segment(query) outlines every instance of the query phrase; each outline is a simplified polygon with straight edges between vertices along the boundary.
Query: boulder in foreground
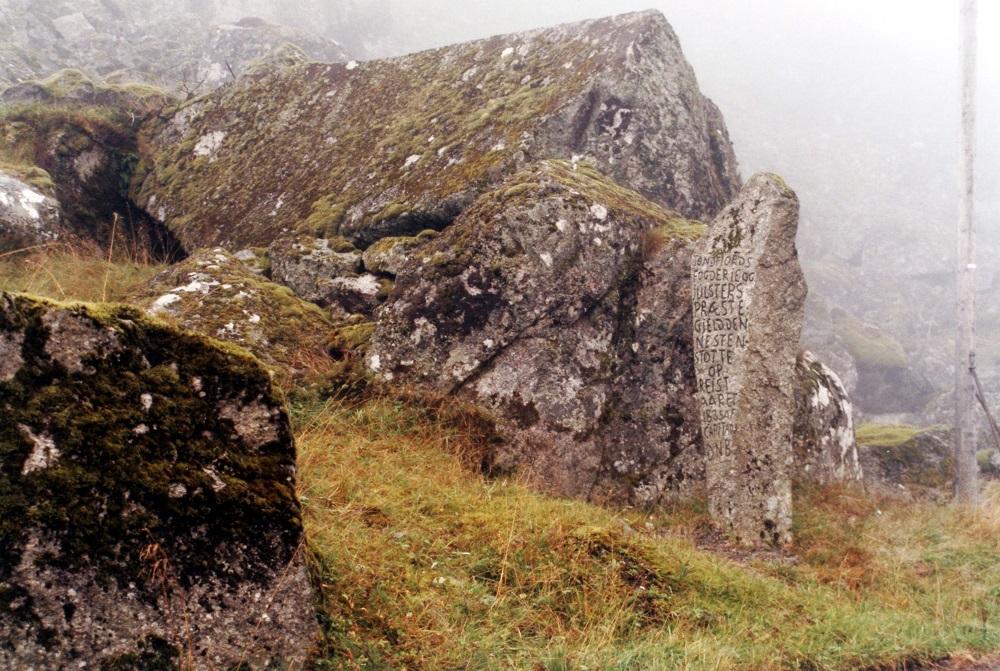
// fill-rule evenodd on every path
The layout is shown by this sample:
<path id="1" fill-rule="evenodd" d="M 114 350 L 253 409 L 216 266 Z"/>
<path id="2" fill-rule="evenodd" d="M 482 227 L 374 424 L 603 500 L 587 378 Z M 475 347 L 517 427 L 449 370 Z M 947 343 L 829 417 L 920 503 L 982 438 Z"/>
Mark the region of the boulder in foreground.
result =
<path id="1" fill-rule="evenodd" d="M 4 293 L 0 303 L 0 550 L 0 667 L 44 671 L 68 668 L 171 668 L 178 664 L 199 668 L 279 668 L 304 662 L 317 634 L 310 585 L 303 558 L 300 510 L 295 494 L 295 452 L 288 418 L 265 370 L 245 352 L 151 321 L 135 309 L 100 306 L 64 306 Z"/>

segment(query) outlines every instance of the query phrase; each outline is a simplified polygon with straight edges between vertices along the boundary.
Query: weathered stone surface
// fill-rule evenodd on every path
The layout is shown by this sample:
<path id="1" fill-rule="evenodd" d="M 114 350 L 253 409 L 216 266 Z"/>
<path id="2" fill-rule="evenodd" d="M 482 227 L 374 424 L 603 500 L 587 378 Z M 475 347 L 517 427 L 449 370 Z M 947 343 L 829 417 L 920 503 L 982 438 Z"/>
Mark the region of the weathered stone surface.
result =
<path id="1" fill-rule="evenodd" d="M 29 0 L 5 0 L 0 7 L 0 32 L 5 38 L 0 47 L 0 88 L 39 78 L 66 67 L 82 68 L 96 76 L 112 76 L 116 79 L 156 84 L 168 90 L 182 90 L 189 94 L 203 93 L 230 81 L 250 67 L 255 61 L 292 43 L 312 60 L 345 62 L 350 58 L 339 44 L 302 30 L 276 25 L 252 16 L 222 25 L 197 13 L 212 13 L 203 3 L 167 3 L 140 0 L 118 3 L 101 0 L 51 0 L 44 2 Z"/>
<path id="2" fill-rule="evenodd" d="M 320 380 L 336 367 L 327 349 L 336 336 L 332 318 L 316 305 L 298 298 L 286 287 L 263 279 L 231 254 L 220 248 L 202 250 L 156 275 L 134 300 L 152 314 L 175 323 L 187 330 L 234 343 L 250 351 L 276 373 L 276 380 L 286 388 L 293 382 L 299 385 Z"/>
<path id="3" fill-rule="evenodd" d="M 437 235 L 436 231 L 428 229 L 415 236 L 406 236 L 382 238 L 367 248 L 363 254 L 363 262 L 366 270 L 373 273 L 393 277 L 400 273 L 407 260 L 418 251 L 423 244 Z"/>
<path id="4" fill-rule="evenodd" d="M 490 458 L 493 469 L 519 469 L 549 491 L 587 496 L 602 466 L 601 426 L 616 394 L 615 375 L 621 352 L 632 347 L 621 338 L 630 327 L 646 230 L 675 222 L 677 216 L 614 184 L 585 165 L 549 161 L 520 172 L 496 190 L 483 195 L 447 229 L 421 247 L 401 268 L 388 303 L 379 310 L 367 360 L 368 368 L 383 379 L 469 397 L 496 414 L 510 440 Z"/>
<path id="5" fill-rule="evenodd" d="M 459 395 L 489 409 L 506 440 L 487 457 L 487 467 L 495 471 L 516 471 L 547 491 L 599 501 L 647 506 L 704 493 L 704 472 L 693 358 L 690 261 L 692 245 L 706 226 L 684 219 L 620 187 L 585 165 L 548 161 L 524 170 L 496 189 L 483 195 L 447 229 L 418 248 L 396 275 L 396 286 L 385 305 L 375 312 L 374 332 L 365 353 L 366 363 L 375 376 L 396 385 Z M 802 422 L 819 437 L 835 435 L 845 418 L 836 417 L 834 426 L 824 427 L 827 411 L 806 402 Z M 796 387 L 818 384 L 815 374 L 795 382 Z"/>
<path id="6" fill-rule="evenodd" d="M 309 64 L 246 77 L 149 128 L 144 159 L 146 176 L 134 184 L 133 197 L 184 240 L 233 248 L 269 244 L 289 231 L 325 236 L 342 235 L 363 248 L 383 237 L 412 235 L 424 229 L 444 227 L 482 193 L 534 160 L 577 156 L 590 161 L 610 177 L 687 216 L 709 216 L 719 210 L 738 188 L 735 159 L 718 111 L 702 96 L 673 31 L 658 12 L 646 12 L 477 41 L 389 60 L 341 65 Z"/>
<path id="7" fill-rule="evenodd" d="M 129 202 L 126 192 L 136 163 L 136 131 L 142 116 L 153 112 L 164 100 L 162 93 L 143 94 L 127 90 L 97 88 L 79 73 L 65 72 L 45 82 L 25 85 L 3 95 L 4 104 L 0 106 L 0 164 L 7 173 L 16 175 L 59 204 L 58 226 L 51 229 L 49 237 L 57 237 L 68 242 L 86 242 L 107 248 L 114 237 L 117 248 L 156 259 L 175 259 L 180 249 L 174 235 Z M 36 88 L 44 92 L 40 102 L 30 101 Z"/>
<path id="8" fill-rule="evenodd" d="M 0 250 L 4 251 L 49 242 L 59 237 L 59 205 L 55 199 L 45 194 L 43 186 L 35 186 L 25 182 L 13 175 L 0 170 Z"/>
<path id="9" fill-rule="evenodd" d="M 3 293 L 0 304 L 0 528 L 0 667 L 13 669 L 118 668 L 169 668 L 181 662 L 196 668 L 276 668 L 304 662 L 319 630 L 312 609 L 312 593 L 301 550 L 302 528 L 294 487 L 295 455 L 288 418 L 265 370 L 246 353 L 150 320 L 134 309 L 99 306 L 62 306 Z"/>
<path id="10" fill-rule="evenodd" d="M 274 242 L 269 249 L 272 279 L 289 287 L 303 299 L 320 303 L 327 294 L 329 280 L 341 277 L 357 277 L 362 271 L 362 252 L 345 240 L 331 240 L 308 237 L 283 238 Z"/>
<path id="11" fill-rule="evenodd" d="M 807 350 L 799 355 L 796 365 L 796 384 L 795 389 L 796 409 L 792 435 L 795 461 L 794 473 L 797 479 L 825 484 L 837 482 L 862 482 L 862 472 L 856 444 L 852 404 L 846 390 L 837 375 Z"/>
<path id="12" fill-rule="evenodd" d="M 785 544 L 791 540 L 791 475 L 793 463 L 792 434 L 795 407 L 794 380 L 806 289 L 795 246 L 799 201 L 778 176 L 761 174 L 752 177 L 735 200 L 713 221 L 692 260 L 694 349 L 710 512 L 719 524 L 743 543 Z"/>

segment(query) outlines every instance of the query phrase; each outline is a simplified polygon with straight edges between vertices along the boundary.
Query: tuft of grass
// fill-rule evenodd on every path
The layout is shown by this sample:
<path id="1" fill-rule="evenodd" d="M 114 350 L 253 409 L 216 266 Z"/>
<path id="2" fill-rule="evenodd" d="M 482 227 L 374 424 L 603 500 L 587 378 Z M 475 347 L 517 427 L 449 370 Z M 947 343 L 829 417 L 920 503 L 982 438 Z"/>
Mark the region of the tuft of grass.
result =
<path id="1" fill-rule="evenodd" d="M 0 254 L 0 290 L 30 294 L 61 301 L 100 302 L 125 302 L 165 266 L 126 259 L 111 259 L 95 247 L 78 246 L 74 247 L 66 244 L 51 244 Z"/>
<path id="2" fill-rule="evenodd" d="M 919 505 L 894 507 L 845 488 L 804 490 L 797 497 L 795 561 L 782 556 L 735 557 L 697 543 L 705 516 L 696 505 L 651 514 L 541 496 L 513 479 L 488 479 L 471 467 L 483 450 L 484 435 L 449 414 L 412 400 L 380 398 L 294 408 L 299 448 L 299 485 L 307 531 L 322 591 L 327 650 L 319 669 L 828 669 L 893 668 L 940 659 L 959 651 L 979 653 L 1000 649 L 1000 493 L 994 491 L 983 514 Z"/>

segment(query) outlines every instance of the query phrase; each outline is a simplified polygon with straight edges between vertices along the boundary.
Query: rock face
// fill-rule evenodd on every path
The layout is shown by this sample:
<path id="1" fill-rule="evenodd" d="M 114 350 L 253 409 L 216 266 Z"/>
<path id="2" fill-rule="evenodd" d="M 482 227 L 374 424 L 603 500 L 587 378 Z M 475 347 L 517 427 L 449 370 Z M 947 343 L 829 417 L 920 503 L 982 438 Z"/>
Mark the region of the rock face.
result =
<path id="1" fill-rule="evenodd" d="M 187 330 L 236 344 L 248 350 L 275 372 L 277 381 L 285 388 L 294 383 L 300 386 L 319 381 L 336 367 L 328 352 L 330 344 L 335 340 L 336 330 L 330 316 L 314 304 L 300 299 L 284 286 L 267 281 L 225 250 L 217 248 L 199 251 L 155 276 L 135 300 L 152 314 L 170 321 Z"/>
<path id="2" fill-rule="evenodd" d="M 599 501 L 647 506 L 706 491 L 693 357 L 690 262 L 693 243 L 706 227 L 672 213 L 615 184 L 587 165 L 549 161 L 527 168 L 478 199 L 450 227 L 411 250 L 384 305 L 377 310 L 365 361 L 374 376 L 392 384 L 460 396 L 490 410 L 506 440 L 484 459 L 489 470 L 519 472 L 547 491 Z M 822 437 L 836 434 L 818 404 L 804 403 L 802 423 Z M 820 384 L 813 373 L 794 386 Z M 804 439 L 803 450 L 823 450 Z"/>
<path id="3" fill-rule="evenodd" d="M 136 162 L 136 130 L 142 118 L 166 104 L 165 95 L 154 91 L 100 87 L 77 71 L 66 71 L 44 81 L 20 85 L 0 94 L 0 168 L 34 187 L 25 199 L 38 201 L 36 211 L 47 224 L 31 231 L 35 243 L 56 239 L 78 243 L 85 241 L 108 249 L 114 237 L 117 249 L 128 249 L 136 255 L 165 260 L 176 258 L 180 247 L 172 234 L 128 201 L 127 190 Z M 19 246 L 16 235 L 4 235 L 4 246 Z M 25 226 L 6 223 L 4 230 L 25 231 Z"/>
<path id="4" fill-rule="evenodd" d="M 267 245 L 288 232 L 345 237 L 362 249 L 382 238 L 413 235 L 425 229 L 442 229 L 477 197 L 533 161 L 548 158 L 588 160 L 613 179 L 688 217 L 708 217 L 720 209 L 740 185 L 732 149 L 716 108 L 702 96 L 672 30 L 659 13 L 645 12 L 472 42 L 389 60 L 341 65 L 308 64 L 250 75 L 148 129 L 142 179 L 133 186 L 133 198 L 172 229 L 187 244 L 218 244 L 231 249 Z"/>
<path id="5" fill-rule="evenodd" d="M 126 3 L 96 0 L 33 2 L 29 0 L 5 0 L 0 5 L 0 32 L 6 37 L 0 48 L 0 87 L 40 78 L 65 67 L 83 68 L 94 76 L 156 84 L 171 90 L 183 89 L 188 93 L 203 93 L 229 81 L 243 72 L 256 60 L 289 43 L 296 45 L 311 59 L 323 61 L 346 61 L 349 57 L 339 44 L 304 31 L 277 25 L 252 17 L 220 25 L 197 14 L 197 4 L 130 0 Z"/>
<path id="6" fill-rule="evenodd" d="M 799 201 L 778 176 L 757 174 L 748 182 L 735 201 L 715 219 L 704 238 L 698 242 L 692 262 L 694 350 L 710 512 L 716 521 L 743 543 L 785 544 L 791 541 L 791 480 L 793 460 L 792 439 L 795 405 L 795 365 L 807 290 L 795 249 Z"/>
<path id="7" fill-rule="evenodd" d="M 0 250 L 6 251 L 44 243 L 56 239 L 59 234 L 59 203 L 44 193 L 44 185 L 36 186 L 25 182 L 13 175 L 0 171 Z"/>
<path id="8" fill-rule="evenodd" d="M 847 392 L 837 375 L 810 352 L 804 350 L 797 359 L 795 396 L 796 402 L 795 420 L 792 433 L 796 475 L 798 479 L 825 484 L 839 482 L 862 482 L 862 475 L 855 435 L 852 405 Z"/>
<path id="9" fill-rule="evenodd" d="M 294 487 L 295 455 L 288 419 L 265 371 L 249 355 L 149 320 L 132 308 L 61 306 L 3 293 L 0 306 L 0 518 L 0 667 L 21 669 L 106 668 L 170 668 L 178 662 L 200 668 L 227 668 L 242 663 L 257 668 L 301 663 L 314 642 L 317 627 L 311 606 L 312 594 L 301 550 L 302 528 Z"/>

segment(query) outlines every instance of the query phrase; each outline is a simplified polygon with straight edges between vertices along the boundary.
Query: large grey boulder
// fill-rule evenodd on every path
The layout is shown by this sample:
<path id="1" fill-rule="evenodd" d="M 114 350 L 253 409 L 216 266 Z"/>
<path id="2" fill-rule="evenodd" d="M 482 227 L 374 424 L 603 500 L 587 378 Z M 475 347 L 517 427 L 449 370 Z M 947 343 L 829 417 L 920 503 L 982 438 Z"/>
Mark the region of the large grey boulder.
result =
<path id="1" fill-rule="evenodd" d="M 710 513 L 717 522 L 744 544 L 787 544 L 791 539 L 792 432 L 795 408 L 795 369 L 806 291 L 795 245 L 799 208 L 796 196 L 778 176 L 759 174 L 750 179 L 736 199 L 712 223 L 705 237 L 699 241 L 692 262 L 694 351 Z"/>
<path id="2" fill-rule="evenodd" d="M 266 245 L 290 233 L 346 237 L 362 249 L 384 237 L 412 236 L 425 229 L 442 229 L 477 198 L 535 160 L 580 158 L 593 164 L 610 178 L 687 217 L 710 217 L 739 189 L 735 157 L 717 109 L 703 96 L 673 30 L 659 12 L 642 12 L 475 41 L 393 59 L 333 65 L 313 63 L 248 75 L 166 119 L 149 124 L 143 148 L 144 178 L 133 185 L 133 199 L 163 221 L 187 245 L 219 244 L 231 249 Z"/>
<path id="3" fill-rule="evenodd" d="M 495 472 L 517 472 L 545 491 L 603 502 L 648 506 L 705 493 L 705 472 L 696 389 L 693 345 L 690 266 L 693 241 L 706 229 L 618 186 L 586 165 L 552 161 L 531 166 L 479 199 L 439 235 L 412 249 L 385 304 L 375 311 L 374 333 L 366 349 L 366 364 L 371 374 L 387 384 L 459 396 L 491 411 L 504 440 L 483 457 L 486 467 Z M 804 402 L 801 422 L 821 438 L 836 434 L 845 419 L 826 414 L 827 407 Z M 827 385 L 827 378 L 795 381 L 795 387 Z M 803 438 L 804 449 L 823 452 L 824 447 Z M 825 465 L 825 456 L 809 457 Z"/>
<path id="4" fill-rule="evenodd" d="M 295 494 L 295 452 L 288 417 L 266 371 L 244 351 L 152 321 L 133 308 L 61 305 L 0 293 L 0 530 L 0 668 L 45 671 L 72 668 L 299 668 L 315 644 L 318 630 L 304 557 L 300 509 Z"/>

